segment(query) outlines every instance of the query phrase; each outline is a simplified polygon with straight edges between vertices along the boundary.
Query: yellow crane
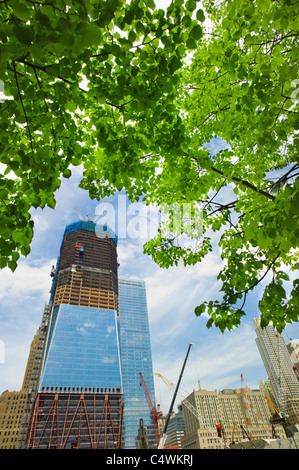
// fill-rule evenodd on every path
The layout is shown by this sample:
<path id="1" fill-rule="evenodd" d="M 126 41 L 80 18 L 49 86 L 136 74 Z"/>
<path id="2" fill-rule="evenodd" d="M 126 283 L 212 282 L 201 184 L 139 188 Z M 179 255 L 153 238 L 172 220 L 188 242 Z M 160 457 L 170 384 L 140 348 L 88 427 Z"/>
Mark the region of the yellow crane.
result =
<path id="1" fill-rule="evenodd" d="M 265 395 L 270 415 L 270 422 L 272 426 L 272 431 L 274 439 L 276 436 L 275 426 L 276 424 L 280 424 L 282 425 L 287 436 L 287 437 L 291 437 L 293 430 L 292 432 L 292 427 L 289 423 L 286 416 L 285 416 L 271 400 L 267 395 Z"/>
<path id="2" fill-rule="evenodd" d="M 169 380 L 159 373 L 155 373 L 156 376 L 160 377 L 167 386 L 171 389 L 173 387 L 173 383 Z"/>
<path id="3" fill-rule="evenodd" d="M 280 411 L 267 395 L 265 395 L 265 396 L 270 414 L 270 421 L 274 423 L 283 420 L 283 416 L 281 415 Z"/>
<path id="4" fill-rule="evenodd" d="M 234 442 L 234 433 L 236 429 L 237 437 L 238 437 L 238 441 L 239 443 L 241 442 L 240 439 L 236 423 L 234 420 L 232 435 L 231 440 L 231 446 Z"/>

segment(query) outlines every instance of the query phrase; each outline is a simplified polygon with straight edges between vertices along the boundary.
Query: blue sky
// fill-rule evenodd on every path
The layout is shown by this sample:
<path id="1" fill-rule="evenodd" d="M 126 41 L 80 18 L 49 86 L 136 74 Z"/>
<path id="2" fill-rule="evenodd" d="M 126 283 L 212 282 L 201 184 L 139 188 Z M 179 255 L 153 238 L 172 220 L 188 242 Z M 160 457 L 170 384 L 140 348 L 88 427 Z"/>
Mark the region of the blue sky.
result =
<path id="1" fill-rule="evenodd" d="M 238 329 L 223 334 L 215 328 L 207 329 L 205 317 L 197 318 L 194 313 L 194 307 L 205 300 L 215 299 L 218 294 L 219 285 L 216 278 L 222 263 L 217 253 L 210 254 L 204 262 L 195 266 L 186 268 L 180 265 L 169 269 L 161 269 L 148 256 L 143 254 L 143 243 L 147 240 L 136 223 L 153 214 L 137 204 L 132 205 L 122 197 L 115 196 L 102 202 L 109 203 L 107 207 L 117 217 L 118 204 L 125 204 L 126 221 L 128 229 L 118 240 L 119 277 L 145 280 L 146 284 L 154 374 L 159 373 L 176 384 L 190 342 L 194 343 L 190 353 L 181 384 L 180 395 L 184 397 L 198 387 L 198 380 L 202 388 L 210 390 L 221 390 L 225 388 L 240 388 L 242 372 L 246 385 L 257 389 L 259 379 L 268 379 L 256 345 L 253 319 L 258 315 L 257 304 L 262 290 L 257 289 L 254 295 L 249 296 L 246 306 L 247 315 Z M 57 258 L 65 226 L 79 219 L 77 207 L 84 218 L 88 215 L 92 220 L 99 211 L 99 202 L 90 200 L 87 192 L 77 187 L 82 176 L 80 168 L 74 168 L 72 177 L 68 180 L 64 179 L 56 196 L 57 204 L 55 210 L 49 209 L 32 211 L 35 227 L 31 253 L 26 259 L 22 258 L 16 271 L 12 273 L 7 269 L 0 271 L 0 343 L 2 347 L 2 355 L 0 363 L 0 394 L 5 390 L 19 390 L 22 383 L 31 342 L 40 324 L 44 306 L 48 302 L 51 285 L 50 271 Z M 155 375 L 156 399 L 164 413 L 168 412 L 173 392 Z M 286 342 L 291 338 L 299 338 L 298 323 L 287 327 L 283 335 Z"/>

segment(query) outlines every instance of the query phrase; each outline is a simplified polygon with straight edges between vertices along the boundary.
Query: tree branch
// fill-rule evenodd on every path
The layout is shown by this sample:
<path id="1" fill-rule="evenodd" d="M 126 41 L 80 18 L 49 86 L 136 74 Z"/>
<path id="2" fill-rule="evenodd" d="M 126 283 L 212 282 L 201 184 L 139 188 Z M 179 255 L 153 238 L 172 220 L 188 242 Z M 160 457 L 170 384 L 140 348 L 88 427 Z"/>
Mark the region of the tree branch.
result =
<path id="1" fill-rule="evenodd" d="M 279 257 L 281 253 L 280 250 L 277 255 L 272 261 L 268 267 L 265 273 L 263 274 L 261 278 L 256 281 L 246 289 L 239 291 L 234 294 L 233 294 L 230 296 L 231 298 L 237 296 L 241 294 L 246 294 L 259 284 L 266 276 L 271 269 L 273 265 Z M 223 302 L 226 303 L 228 302 Z"/>
<path id="2" fill-rule="evenodd" d="M 246 181 L 241 179 L 242 178 L 234 177 L 233 175 L 232 180 L 233 182 L 240 183 L 244 186 L 268 198 L 272 200 L 275 200 L 275 197 L 267 192 L 257 188 L 257 187 Z M 220 170 L 216 169 L 215 167 L 211 167 L 211 170 L 219 174 L 225 178 L 227 178 L 224 173 Z"/>
<path id="3" fill-rule="evenodd" d="M 27 129 L 30 141 L 31 151 L 32 149 L 32 154 L 34 154 L 33 147 L 33 142 L 31 133 L 29 125 L 29 122 L 24 105 L 20 90 L 17 73 L 15 63 L 15 61 L 13 61 L 14 72 L 15 76 L 16 83 L 21 104 L 24 114 L 27 126 Z"/>

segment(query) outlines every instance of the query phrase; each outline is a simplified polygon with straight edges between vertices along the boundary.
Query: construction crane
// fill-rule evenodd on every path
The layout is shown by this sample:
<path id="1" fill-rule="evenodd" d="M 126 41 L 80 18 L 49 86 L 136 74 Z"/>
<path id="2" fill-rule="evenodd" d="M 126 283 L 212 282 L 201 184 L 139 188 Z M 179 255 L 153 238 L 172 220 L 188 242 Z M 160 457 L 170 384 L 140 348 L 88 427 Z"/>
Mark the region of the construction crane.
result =
<path id="1" fill-rule="evenodd" d="M 171 389 L 173 385 L 174 384 L 162 375 L 159 373 L 155 373 L 156 376 L 160 377 L 167 386 Z"/>
<path id="2" fill-rule="evenodd" d="M 78 214 L 80 219 L 83 221 L 84 220 L 82 215 L 78 209 L 79 208 L 75 208 Z"/>
<path id="3" fill-rule="evenodd" d="M 284 417 L 282 416 L 280 411 L 275 405 L 270 398 L 266 395 L 265 396 L 270 414 L 270 421 L 275 424 L 275 423 L 279 422 L 280 424 L 284 419 Z"/>
<path id="4" fill-rule="evenodd" d="M 82 215 L 78 209 L 79 208 L 75 208 L 79 216 L 80 220 L 84 221 L 84 219 Z M 86 221 L 95 222 L 88 216 L 90 215 L 86 215 Z"/>
<path id="5" fill-rule="evenodd" d="M 272 427 L 272 431 L 274 439 L 276 437 L 275 424 L 281 424 L 284 428 L 286 432 L 287 425 L 286 420 L 285 418 L 280 411 L 272 401 L 267 395 L 265 395 L 270 415 L 270 423 Z"/>
<path id="6" fill-rule="evenodd" d="M 182 404 L 184 401 L 184 406 L 186 406 L 193 415 L 197 418 L 199 422 L 203 427 L 207 427 L 202 416 L 200 414 L 198 410 L 187 400 L 185 396 L 178 392 L 178 396 L 180 397 Z M 168 379 L 161 374 L 160 373 L 156 373 L 154 374 L 161 378 L 166 385 L 171 389 L 173 387 L 173 383 Z"/>
<path id="7" fill-rule="evenodd" d="M 157 447 L 158 447 L 159 443 L 159 434 L 158 423 L 158 419 L 162 417 L 162 413 L 159 409 L 155 409 L 152 403 L 146 383 L 141 372 L 140 373 L 141 385 L 142 385 L 146 398 L 149 408 L 151 416 L 153 420 L 154 426 L 155 435 L 155 439 Z"/>
<path id="8" fill-rule="evenodd" d="M 159 449 L 163 449 L 167 438 L 167 429 L 170 418 L 173 408 L 173 407 L 177 394 L 183 374 L 190 350 L 193 343 L 190 343 L 189 345 L 181 371 L 172 400 L 166 420 L 164 427 L 163 434 L 160 440 L 158 447 Z"/>
<path id="9" fill-rule="evenodd" d="M 208 424 L 200 413 L 198 409 L 196 409 L 181 393 L 177 393 L 181 400 L 181 403 L 195 416 L 199 423 L 199 426 L 208 430 L 214 438 L 218 438 L 221 439 L 226 447 L 227 447 L 226 443 L 223 436 L 218 436 L 217 431 L 214 429 Z M 166 385 L 171 389 L 173 385 L 173 383 L 165 377 L 159 373 L 154 374 L 161 378 Z"/>
<path id="10" fill-rule="evenodd" d="M 236 429 L 236 431 L 239 444 L 241 442 L 240 439 L 237 426 L 235 421 L 234 421 L 231 440 L 231 445 L 235 444 L 234 443 L 234 433 Z"/>

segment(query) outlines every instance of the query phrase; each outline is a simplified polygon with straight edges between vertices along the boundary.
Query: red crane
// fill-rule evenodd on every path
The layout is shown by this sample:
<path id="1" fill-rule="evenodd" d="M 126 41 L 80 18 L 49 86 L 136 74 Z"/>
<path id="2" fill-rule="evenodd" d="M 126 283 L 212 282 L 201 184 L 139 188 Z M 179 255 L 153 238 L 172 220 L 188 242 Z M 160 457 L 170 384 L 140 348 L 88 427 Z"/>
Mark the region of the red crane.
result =
<path id="1" fill-rule="evenodd" d="M 153 405 L 151 400 L 147 386 L 145 381 L 141 372 L 140 373 L 141 385 L 142 385 L 147 401 L 149 407 L 150 413 L 154 423 L 155 437 L 157 448 L 159 444 L 159 436 L 158 419 L 162 417 L 163 414 L 158 409 L 156 410 Z"/>

